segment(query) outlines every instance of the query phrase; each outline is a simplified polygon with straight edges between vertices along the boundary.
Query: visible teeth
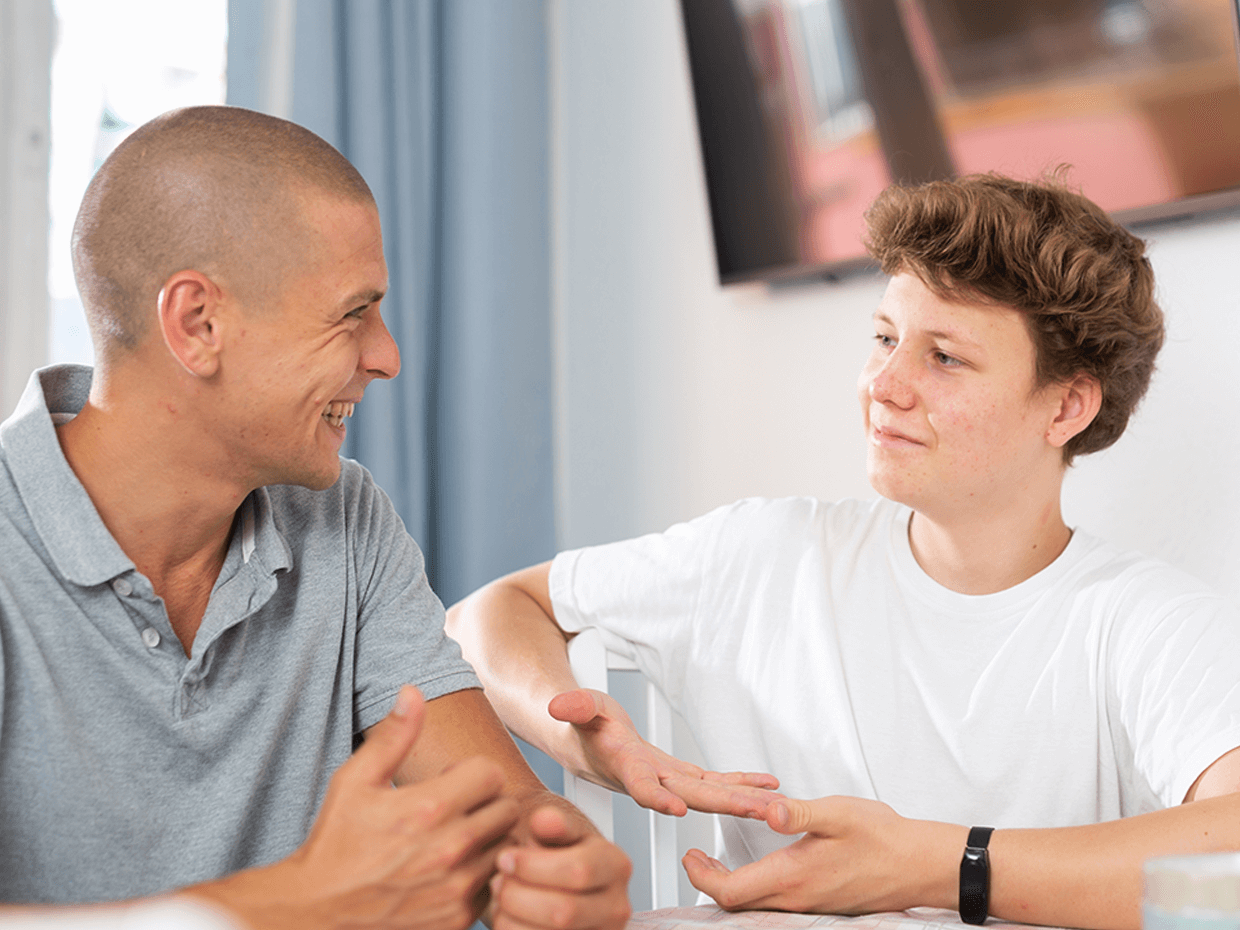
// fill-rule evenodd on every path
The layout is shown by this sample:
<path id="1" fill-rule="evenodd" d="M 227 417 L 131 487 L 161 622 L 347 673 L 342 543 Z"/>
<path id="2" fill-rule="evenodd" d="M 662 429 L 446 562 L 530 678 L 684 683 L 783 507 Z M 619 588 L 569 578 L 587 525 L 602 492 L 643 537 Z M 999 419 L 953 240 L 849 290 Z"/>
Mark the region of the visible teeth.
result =
<path id="1" fill-rule="evenodd" d="M 322 415 L 331 424 L 338 427 L 342 425 L 345 418 L 353 416 L 354 404 L 346 402 L 331 402 Z"/>

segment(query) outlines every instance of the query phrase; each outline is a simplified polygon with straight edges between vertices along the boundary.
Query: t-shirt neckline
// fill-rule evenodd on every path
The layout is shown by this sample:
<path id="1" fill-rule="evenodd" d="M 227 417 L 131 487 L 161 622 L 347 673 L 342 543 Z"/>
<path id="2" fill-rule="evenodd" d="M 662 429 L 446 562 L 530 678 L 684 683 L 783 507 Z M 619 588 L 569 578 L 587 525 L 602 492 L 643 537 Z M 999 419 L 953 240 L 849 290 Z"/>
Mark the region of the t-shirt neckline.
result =
<path id="1" fill-rule="evenodd" d="M 1029 578 L 1007 589 L 989 594 L 973 595 L 957 592 L 939 583 L 926 573 L 914 556 L 909 538 L 909 528 L 913 510 L 905 505 L 897 505 L 893 509 L 889 531 L 889 545 L 896 570 L 913 591 L 933 605 L 963 614 L 980 615 L 1006 612 L 1037 599 L 1060 583 L 1089 547 L 1089 536 L 1076 528 L 1071 528 L 1072 534 L 1068 544 L 1052 563 Z"/>

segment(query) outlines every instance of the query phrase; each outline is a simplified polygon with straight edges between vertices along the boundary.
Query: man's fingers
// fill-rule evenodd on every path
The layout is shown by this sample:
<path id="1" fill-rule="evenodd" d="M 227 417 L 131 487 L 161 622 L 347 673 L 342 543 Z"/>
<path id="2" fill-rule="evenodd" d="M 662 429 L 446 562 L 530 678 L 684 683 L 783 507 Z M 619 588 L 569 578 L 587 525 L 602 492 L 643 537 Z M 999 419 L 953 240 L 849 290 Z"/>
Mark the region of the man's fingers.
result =
<path id="1" fill-rule="evenodd" d="M 558 930 L 586 930 L 590 928 L 611 926 L 622 927 L 631 912 L 626 896 L 611 888 L 581 893 L 567 893 L 561 890 L 531 885 L 506 879 L 501 885 L 496 904 L 496 930 L 501 927 L 499 919 L 501 915 L 515 924 L 530 927 L 546 927 Z"/>
<path id="2" fill-rule="evenodd" d="M 494 761 L 480 756 L 471 758 L 430 779 L 394 789 L 392 795 L 396 810 L 393 816 L 403 816 L 424 828 L 430 828 L 484 807 L 503 801 L 501 808 L 516 818 L 519 813 L 513 800 L 499 798 L 504 784 L 503 770 Z"/>
<path id="3" fill-rule="evenodd" d="M 626 885 L 632 872 L 632 864 L 619 847 L 594 833 L 589 833 L 571 846 L 537 847 L 529 846 L 510 848 L 500 853 L 497 865 L 503 875 L 503 886 L 515 883 L 580 893 Z"/>
<path id="4" fill-rule="evenodd" d="M 588 724 L 604 711 L 604 702 L 600 693 L 589 689 L 578 689 L 559 694 L 551 700 L 548 706 L 548 712 L 554 719 L 580 726 Z"/>
<path id="5" fill-rule="evenodd" d="M 413 746 L 421 730 L 425 715 L 425 702 L 419 690 L 409 684 L 400 689 L 392 710 L 384 719 L 368 730 L 363 744 L 340 769 L 347 777 L 371 786 L 385 786 L 390 784 L 398 767 Z"/>
<path id="6" fill-rule="evenodd" d="M 552 806 L 546 806 L 532 812 L 529 821 L 530 832 L 535 840 L 543 846 L 552 847 L 561 847 L 573 845 L 592 833 L 585 820 L 567 816 L 565 811 Z"/>

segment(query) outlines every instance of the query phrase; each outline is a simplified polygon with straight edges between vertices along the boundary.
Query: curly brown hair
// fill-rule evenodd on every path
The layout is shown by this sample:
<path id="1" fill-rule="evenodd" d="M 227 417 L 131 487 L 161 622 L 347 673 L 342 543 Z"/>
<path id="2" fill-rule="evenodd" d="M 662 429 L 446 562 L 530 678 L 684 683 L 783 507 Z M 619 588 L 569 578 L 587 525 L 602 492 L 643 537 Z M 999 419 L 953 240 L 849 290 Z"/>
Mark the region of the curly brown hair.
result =
<path id="1" fill-rule="evenodd" d="M 913 186 L 892 185 L 880 194 L 867 212 L 867 247 L 887 275 L 911 271 L 940 297 L 1006 306 L 1024 314 L 1036 349 L 1038 386 L 1066 381 L 1080 373 L 1094 377 L 1101 386 L 1101 408 L 1092 423 L 1064 446 L 1064 461 L 1109 447 L 1122 435 L 1132 414 L 1147 389 L 1164 336 L 1163 314 L 1154 299 L 1154 279 L 1144 242 L 1119 225 L 1094 203 L 1063 185 L 1061 172 L 1033 183 L 992 174 L 974 175 Z"/>

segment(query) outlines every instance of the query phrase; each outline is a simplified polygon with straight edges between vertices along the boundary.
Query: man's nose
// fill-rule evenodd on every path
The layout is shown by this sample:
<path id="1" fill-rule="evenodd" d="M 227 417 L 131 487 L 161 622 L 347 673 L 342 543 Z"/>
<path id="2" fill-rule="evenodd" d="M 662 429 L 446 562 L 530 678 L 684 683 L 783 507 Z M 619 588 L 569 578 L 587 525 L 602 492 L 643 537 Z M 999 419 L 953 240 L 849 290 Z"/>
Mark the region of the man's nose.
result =
<path id="1" fill-rule="evenodd" d="M 375 313 L 367 321 L 367 331 L 364 342 L 362 355 L 358 366 L 373 378 L 392 379 L 400 372 L 400 353 L 397 345 L 386 326 L 380 314 Z"/>

